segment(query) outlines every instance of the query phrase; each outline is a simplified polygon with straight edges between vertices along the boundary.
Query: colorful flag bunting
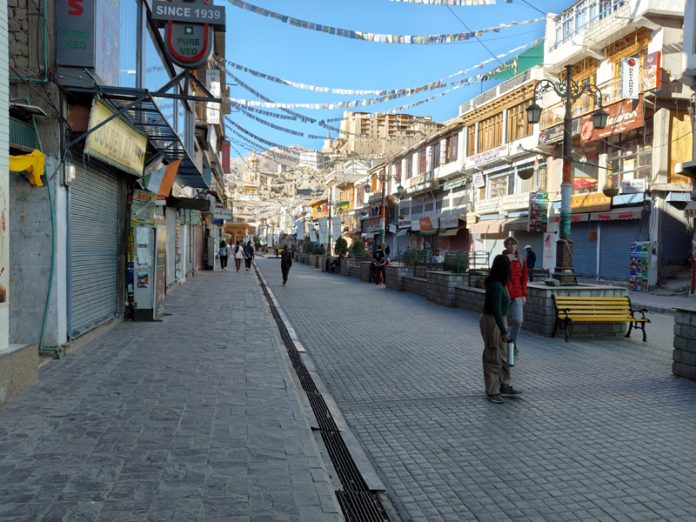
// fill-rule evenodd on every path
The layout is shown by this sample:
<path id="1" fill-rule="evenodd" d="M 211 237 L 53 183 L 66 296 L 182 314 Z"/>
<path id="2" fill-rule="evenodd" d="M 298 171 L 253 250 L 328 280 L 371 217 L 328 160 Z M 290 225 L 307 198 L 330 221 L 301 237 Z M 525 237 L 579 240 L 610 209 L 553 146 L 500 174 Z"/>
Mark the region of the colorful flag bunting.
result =
<path id="1" fill-rule="evenodd" d="M 532 24 L 545 20 L 545 17 L 539 17 L 534 19 L 522 21 L 513 21 L 493 27 L 470 32 L 434 35 L 402 35 L 365 32 L 343 29 L 298 19 L 259 7 L 241 0 L 227 0 L 231 5 L 297 27 L 352 39 L 380 43 L 403 44 L 445 44 L 465 41 L 489 32 L 496 32 L 509 29 L 514 26 Z"/>

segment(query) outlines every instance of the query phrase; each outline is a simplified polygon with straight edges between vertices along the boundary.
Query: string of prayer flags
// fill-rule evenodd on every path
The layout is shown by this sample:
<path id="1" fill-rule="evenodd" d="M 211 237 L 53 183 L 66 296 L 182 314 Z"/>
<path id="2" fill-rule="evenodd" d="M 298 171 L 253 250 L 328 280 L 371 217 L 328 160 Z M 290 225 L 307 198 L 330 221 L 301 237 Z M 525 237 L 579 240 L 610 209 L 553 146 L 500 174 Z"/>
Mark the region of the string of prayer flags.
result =
<path id="1" fill-rule="evenodd" d="M 364 32 L 334 27 L 291 17 L 280 13 L 256 6 L 242 0 L 227 0 L 231 5 L 296 27 L 347 38 L 357 40 L 393 44 L 446 44 L 464 41 L 477 37 L 490 32 L 498 32 L 520 25 L 534 24 L 543 21 L 546 17 L 539 17 L 534 19 L 521 21 L 513 21 L 489 28 L 468 32 L 433 35 L 407 35 Z"/>

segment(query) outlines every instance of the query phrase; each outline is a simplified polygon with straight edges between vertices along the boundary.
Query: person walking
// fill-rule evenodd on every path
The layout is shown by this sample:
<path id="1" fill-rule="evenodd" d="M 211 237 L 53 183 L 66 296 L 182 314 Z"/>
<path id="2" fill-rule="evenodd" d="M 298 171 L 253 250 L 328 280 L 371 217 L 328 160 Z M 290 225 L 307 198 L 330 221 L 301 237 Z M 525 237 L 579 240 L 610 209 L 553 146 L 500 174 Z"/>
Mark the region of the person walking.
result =
<path id="1" fill-rule="evenodd" d="M 482 358 L 486 399 L 496 404 L 503 404 L 503 397 L 517 397 L 522 393 L 512 387 L 510 369 L 508 362 L 508 342 L 511 338 L 508 328 L 507 319 L 510 302 L 510 297 L 507 287 L 511 277 L 511 263 L 509 257 L 505 255 L 499 255 L 494 258 L 489 274 L 484 281 L 485 293 L 483 312 L 480 318 L 480 329 L 484 344 L 484 349 Z"/>
<path id="2" fill-rule="evenodd" d="M 218 252 L 220 260 L 221 270 L 225 271 L 227 266 L 228 258 L 229 251 L 225 240 L 221 240 L 219 244 L 219 250 Z"/>
<path id="3" fill-rule="evenodd" d="M 527 269 L 530 282 L 533 282 L 533 273 L 535 266 L 537 258 L 536 254 L 530 245 L 525 245 L 524 249 L 526 253 Z"/>
<path id="4" fill-rule="evenodd" d="M 375 285 L 386 284 L 386 268 L 385 268 L 388 263 L 388 259 L 386 255 L 384 243 L 381 243 L 378 249 L 375 253 L 373 257 L 372 263 L 373 273 L 373 277 Z"/>
<path id="5" fill-rule="evenodd" d="M 283 286 L 286 286 L 290 269 L 292 265 L 292 254 L 289 248 L 284 248 L 281 257 L 281 269 L 283 281 L 282 282 Z"/>
<path id="6" fill-rule="evenodd" d="M 233 254 L 235 265 L 236 271 L 238 272 L 241 266 L 241 262 L 244 257 L 244 249 L 242 245 L 241 246 L 241 241 L 236 241 L 236 242 Z"/>
<path id="7" fill-rule="evenodd" d="M 253 245 L 252 244 L 249 240 L 245 248 L 245 263 L 246 271 L 249 271 L 251 267 L 252 262 L 254 258 L 254 254 L 255 254 Z"/>
<path id="8" fill-rule="evenodd" d="M 504 242 L 505 249 L 504 254 L 508 256 L 511 264 L 511 276 L 507 284 L 507 287 L 511 301 L 509 314 L 510 334 L 512 339 L 515 340 L 515 351 L 518 347 L 519 335 L 522 327 L 524 308 L 528 292 L 527 288 L 528 276 L 527 264 L 525 258 L 521 256 L 518 250 L 518 241 L 513 237 L 507 237 Z"/>

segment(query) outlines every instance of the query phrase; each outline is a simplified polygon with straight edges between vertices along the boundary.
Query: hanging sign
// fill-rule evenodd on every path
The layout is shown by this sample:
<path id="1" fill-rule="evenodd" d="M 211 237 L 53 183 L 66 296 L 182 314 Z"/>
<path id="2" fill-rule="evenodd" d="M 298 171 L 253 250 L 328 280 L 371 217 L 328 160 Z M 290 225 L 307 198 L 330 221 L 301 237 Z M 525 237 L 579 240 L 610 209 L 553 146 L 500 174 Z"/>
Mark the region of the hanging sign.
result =
<path id="1" fill-rule="evenodd" d="M 233 213 L 232 209 L 223 207 L 214 207 L 213 218 L 215 220 L 233 220 Z"/>
<path id="2" fill-rule="evenodd" d="M 632 57 L 622 58 L 621 65 L 622 91 L 622 97 L 629 99 L 638 99 L 640 93 L 639 89 L 640 85 L 639 80 L 639 59 Z"/>
<path id="3" fill-rule="evenodd" d="M 151 19 L 165 27 L 165 50 L 169 58 L 176 64 L 187 69 L 195 69 L 206 63 L 213 47 L 213 29 L 225 30 L 225 8 L 207 3 L 203 0 L 199 0 L 192 2 L 160 0 L 153 0 Z"/>
<path id="4" fill-rule="evenodd" d="M 643 73 L 641 90 L 645 91 L 648 90 L 659 90 L 661 85 L 661 51 L 657 51 L 646 55 L 644 62 Z"/>
<path id="5" fill-rule="evenodd" d="M 147 136 L 131 125 L 124 119 L 120 117 L 115 117 L 88 135 L 86 139 L 84 153 L 128 173 L 142 177 L 146 153 Z M 93 129 L 98 125 L 114 115 L 113 111 L 102 102 L 95 99 L 91 110 L 88 129 Z"/>

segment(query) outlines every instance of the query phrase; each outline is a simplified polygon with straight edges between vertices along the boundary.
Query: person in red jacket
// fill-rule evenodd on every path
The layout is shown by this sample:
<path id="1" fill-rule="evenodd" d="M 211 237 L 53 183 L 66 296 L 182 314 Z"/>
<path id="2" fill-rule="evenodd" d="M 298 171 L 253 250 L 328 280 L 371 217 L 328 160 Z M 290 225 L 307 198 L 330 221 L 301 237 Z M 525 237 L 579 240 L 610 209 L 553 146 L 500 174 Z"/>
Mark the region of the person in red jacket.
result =
<path id="1" fill-rule="evenodd" d="M 508 256 L 511 262 L 511 279 L 507 282 L 507 287 L 510 297 L 510 305 L 508 318 L 509 322 L 510 337 L 515 340 L 515 346 L 517 351 L 518 340 L 523 321 L 523 315 L 524 307 L 528 293 L 527 289 L 528 273 L 527 264 L 524 256 L 519 253 L 517 240 L 513 237 L 507 237 L 504 242 L 505 249 L 504 253 Z"/>

